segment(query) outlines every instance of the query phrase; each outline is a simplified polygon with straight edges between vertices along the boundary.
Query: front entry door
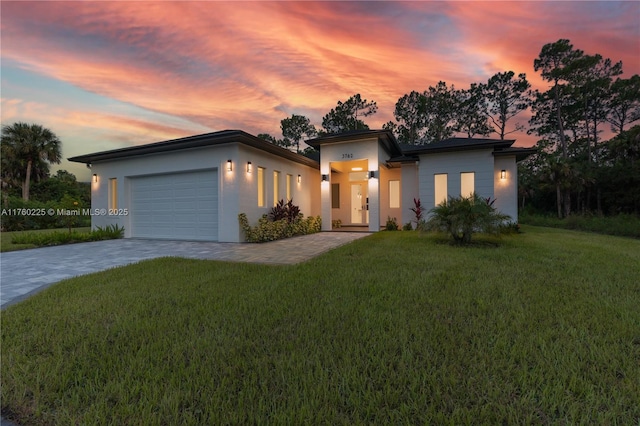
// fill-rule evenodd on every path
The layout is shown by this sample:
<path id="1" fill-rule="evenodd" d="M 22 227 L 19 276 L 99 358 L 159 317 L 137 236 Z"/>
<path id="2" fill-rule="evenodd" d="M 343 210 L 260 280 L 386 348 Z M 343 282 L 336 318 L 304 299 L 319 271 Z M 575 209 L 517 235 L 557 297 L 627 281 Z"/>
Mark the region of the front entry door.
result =
<path id="1" fill-rule="evenodd" d="M 351 224 L 367 224 L 368 220 L 367 201 L 367 190 L 366 185 L 359 183 L 355 183 L 351 185 Z"/>

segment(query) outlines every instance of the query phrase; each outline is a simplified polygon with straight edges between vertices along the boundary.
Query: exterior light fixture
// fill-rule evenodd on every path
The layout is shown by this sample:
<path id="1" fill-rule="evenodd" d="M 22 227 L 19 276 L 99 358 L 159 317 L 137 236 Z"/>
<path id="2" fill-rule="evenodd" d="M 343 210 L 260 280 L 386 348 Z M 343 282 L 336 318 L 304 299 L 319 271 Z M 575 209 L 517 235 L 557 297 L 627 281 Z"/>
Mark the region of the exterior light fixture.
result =
<path id="1" fill-rule="evenodd" d="M 501 180 L 505 180 L 506 178 L 506 170 L 504 169 L 502 169 L 500 175 Z"/>
<path id="2" fill-rule="evenodd" d="M 249 162 L 247 162 L 247 173 L 252 173 L 252 164 L 249 160 Z"/>
<path id="3" fill-rule="evenodd" d="M 98 179 L 98 175 L 97 174 L 93 174 L 93 182 L 96 183 L 97 183 Z"/>
<path id="4" fill-rule="evenodd" d="M 301 176 L 299 173 L 297 176 L 297 182 L 300 183 L 301 183 Z"/>
<path id="5" fill-rule="evenodd" d="M 322 177 L 322 181 L 325 182 L 329 181 L 329 175 L 325 174 L 323 174 Z"/>
<path id="6" fill-rule="evenodd" d="M 227 164 L 226 168 L 228 172 L 231 172 L 232 170 L 232 161 L 230 158 L 228 161 L 227 159 Z"/>
<path id="7" fill-rule="evenodd" d="M 370 179 L 375 178 L 375 171 L 369 171 L 369 177 Z"/>

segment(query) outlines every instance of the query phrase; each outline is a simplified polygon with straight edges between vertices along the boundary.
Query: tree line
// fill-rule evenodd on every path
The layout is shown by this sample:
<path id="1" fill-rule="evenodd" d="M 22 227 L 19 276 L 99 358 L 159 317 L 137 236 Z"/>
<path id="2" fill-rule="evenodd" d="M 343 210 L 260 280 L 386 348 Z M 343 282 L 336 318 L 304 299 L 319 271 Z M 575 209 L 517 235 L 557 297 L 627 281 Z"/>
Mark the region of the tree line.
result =
<path id="1" fill-rule="evenodd" d="M 614 62 L 598 53 L 591 55 L 577 49 L 565 38 L 543 46 L 538 57 L 533 60 L 534 69 L 549 86 L 547 90 L 532 90 L 525 74 L 506 71 L 497 73 L 485 82 L 472 83 L 468 88 L 460 89 L 441 81 L 423 91 L 413 91 L 400 97 L 395 105 L 394 120 L 384 124 L 383 129 L 392 131 L 400 144 L 419 145 L 432 143 L 457 135 L 469 137 L 496 137 L 502 139 L 514 132 L 523 131 L 538 136 L 537 153 L 520 164 L 520 206 L 536 212 L 547 213 L 553 211 L 560 217 L 567 217 L 574 211 L 612 214 L 640 212 L 640 131 L 638 126 L 630 128 L 640 117 L 640 78 L 637 74 L 625 79 L 618 77 L 623 73 L 622 62 Z M 263 133 L 258 136 L 271 142 L 300 152 L 300 141 L 304 138 L 369 128 L 363 119 L 376 113 L 378 109 L 376 102 L 363 99 L 359 93 L 345 101 L 341 101 L 323 117 L 321 130 L 316 128 L 307 117 L 295 114 L 281 121 L 282 140 Z M 531 116 L 528 123 L 514 122 L 515 116 L 529 109 Z M 614 136 L 609 140 L 601 139 L 607 124 Z"/>
<path id="2" fill-rule="evenodd" d="M 622 64 L 598 54 L 590 55 L 575 47 L 565 38 L 545 45 L 533 62 L 534 68 L 549 85 L 547 90 L 533 90 L 524 73 L 517 74 L 513 71 L 498 72 L 485 82 L 472 83 L 468 88 L 460 89 L 441 81 L 423 91 L 413 91 L 399 98 L 394 109 L 394 120 L 384 124 L 383 128 L 393 132 L 401 144 L 422 145 L 442 140 L 457 134 L 470 137 L 495 135 L 501 139 L 518 130 L 537 135 L 536 153 L 519 165 L 519 191 L 520 207 L 536 212 L 554 212 L 560 217 L 568 217 L 572 212 L 623 213 L 640 213 L 640 126 L 631 127 L 640 117 L 640 78 L 637 74 L 625 79 L 618 77 L 623 73 Z M 23 200 L 29 200 L 32 181 L 43 182 L 49 177 L 49 164 L 58 164 L 61 159 L 60 141 L 54 133 L 39 125 L 18 122 L 2 128 L 0 180 L 4 196 L 20 190 Z M 282 139 L 263 133 L 257 137 L 307 155 L 313 148 L 300 149 L 301 140 L 319 136 L 369 128 L 364 119 L 378 113 L 377 103 L 356 94 L 345 101 L 339 101 L 322 119 L 321 129 L 316 129 L 308 117 L 294 114 L 281 120 Z M 527 109 L 532 113 L 527 126 L 520 122 L 513 123 L 515 117 Z M 607 125 L 615 137 L 603 141 L 602 134 Z M 69 183 L 69 176 L 58 176 L 60 183 Z"/>

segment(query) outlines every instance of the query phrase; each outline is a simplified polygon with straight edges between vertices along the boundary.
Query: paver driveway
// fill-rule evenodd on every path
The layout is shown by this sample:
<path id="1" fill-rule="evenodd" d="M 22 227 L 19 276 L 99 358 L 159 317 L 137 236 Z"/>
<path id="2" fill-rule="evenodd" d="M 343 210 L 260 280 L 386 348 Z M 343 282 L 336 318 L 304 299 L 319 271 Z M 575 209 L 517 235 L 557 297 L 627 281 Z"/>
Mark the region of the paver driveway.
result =
<path id="1" fill-rule="evenodd" d="M 346 232 L 324 232 L 261 244 L 170 241 L 135 239 L 121 239 L 42 248 L 3 253 L 0 254 L 0 304 L 2 308 L 11 305 L 48 286 L 63 279 L 133 263 L 147 259 L 170 256 L 189 258 L 272 264 L 290 264 L 302 262 L 334 248 L 366 236 L 366 233 Z"/>

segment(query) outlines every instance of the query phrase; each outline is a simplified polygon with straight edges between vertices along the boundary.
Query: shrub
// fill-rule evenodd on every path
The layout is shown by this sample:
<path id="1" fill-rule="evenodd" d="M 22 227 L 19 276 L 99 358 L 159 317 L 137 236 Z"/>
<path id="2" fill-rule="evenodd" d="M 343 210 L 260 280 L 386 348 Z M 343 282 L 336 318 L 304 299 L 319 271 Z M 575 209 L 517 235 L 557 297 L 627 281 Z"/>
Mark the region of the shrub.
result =
<path id="1" fill-rule="evenodd" d="M 1 227 L 3 231 L 25 231 L 30 230 L 53 229 L 63 227 L 90 226 L 91 218 L 89 215 L 81 215 L 85 212 L 81 205 L 81 199 L 66 195 L 59 201 L 49 201 L 45 202 L 34 200 L 25 201 L 19 197 L 8 197 L 5 204 L 2 208 Z M 61 210 L 72 212 L 72 214 L 58 214 Z"/>
<path id="2" fill-rule="evenodd" d="M 408 223 L 404 224 L 402 229 L 405 231 L 411 231 L 413 230 L 413 226 L 412 226 L 411 222 L 406 222 Z"/>
<path id="3" fill-rule="evenodd" d="M 481 197 L 475 193 L 469 196 L 451 197 L 429 211 L 432 215 L 427 224 L 430 228 L 446 232 L 450 234 L 456 243 L 463 244 L 471 243 L 472 232 L 498 233 L 502 224 L 509 219 L 509 216 L 497 212 L 493 205 L 495 201 L 488 198 Z"/>
<path id="4" fill-rule="evenodd" d="M 59 226 L 56 215 L 57 203 L 53 201 L 47 202 L 33 201 L 35 200 L 26 201 L 18 197 L 7 197 L 6 204 L 2 206 L 1 225 L 2 231 L 20 231 L 58 228 Z"/>
<path id="5" fill-rule="evenodd" d="M 286 217 L 275 221 L 271 220 L 269 216 L 265 214 L 258 220 L 258 224 L 254 227 L 249 226 L 247 215 L 241 212 L 238 217 L 241 228 L 246 238 L 247 242 L 264 242 L 273 241 L 299 235 L 303 235 L 320 232 L 321 228 L 321 218 L 310 216 L 305 218 L 301 212 L 291 223 Z"/>
<path id="6" fill-rule="evenodd" d="M 290 199 L 286 204 L 282 198 L 271 210 L 269 217 L 270 221 L 276 222 L 280 220 L 285 219 L 290 223 L 295 221 L 301 213 L 299 207 L 293 204 L 292 199 Z"/>
<path id="7" fill-rule="evenodd" d="M 113 225 L 109 225 L 104 228 L 97 227 L 97 229 L 90 232 L 74 232 L 76 231 L 64 232 L 60 231 L 44 233 L 39 233 L 29 232 L 17 235 L 12 238 L 12 244 L 31 244 L 37 246 L 49 246 L 85 242 L 122 238 L 124 232 L 124 228 Z"/>
<path id="8" fill-rule="evenodd" d="M 65 227 L 71 232 L 72 228 L 78 226 L 81 218 L 80 214 L 82 211 L 79 201 L 68 194 L 65 194 L 61 200 L 57 205 L 57 218 L 60 224 Z"/>
<path id="9" fill-rule="evenodd" d="M 392 218 L 389 215 L 386 222 L 386 230 L 391 231 L 397 231 L 398 229 L 398 225 L 396 217 Z"/>
<path id="10" fill-rule="evenodd" d="M 423 219 L 423 215 L 424 211 L 421 205 L 421 203 L 420 199 L 413 198 L 414 203 L 414 207 L 410 208 L 410 209 L 414 214 L 415 219 L 414 220 L 416 224 L 419 224 Z"/>
<path id="11" fill-rule="evenodd" d="M 332 229 L 336 229 L 341 228 L 342 224 L 341 220 L 339 219 L 335 220 L 332 220 Z"/>

